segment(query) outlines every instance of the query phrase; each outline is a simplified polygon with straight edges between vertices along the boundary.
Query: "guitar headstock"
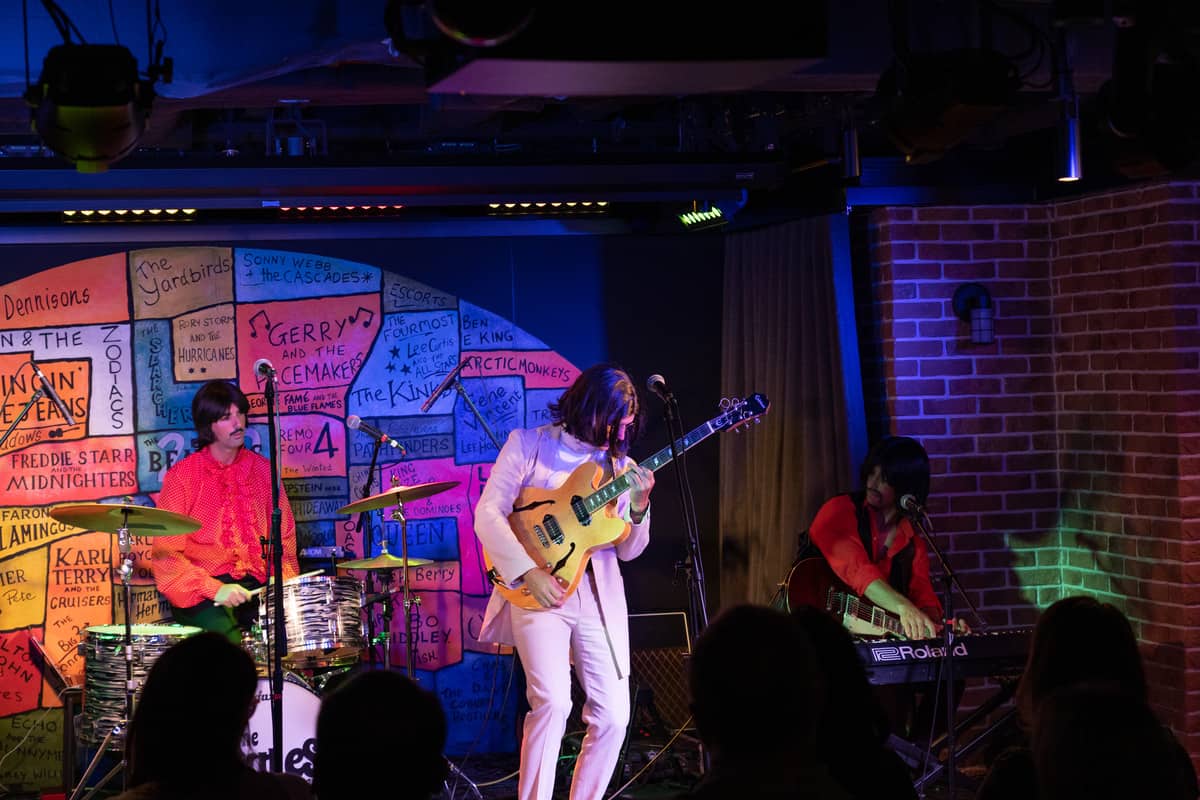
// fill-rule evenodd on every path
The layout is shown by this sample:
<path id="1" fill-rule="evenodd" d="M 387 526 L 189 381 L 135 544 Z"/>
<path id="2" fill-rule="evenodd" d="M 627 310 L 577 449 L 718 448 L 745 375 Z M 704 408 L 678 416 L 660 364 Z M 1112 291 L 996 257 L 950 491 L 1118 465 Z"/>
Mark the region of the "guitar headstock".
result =
<path id="1" fill-rule="evenodd" d="M 758 423 L 769 408 L 770 402 L 766 396 L 760 393 L 755 393 L 745 398 L 723 398 L 718 405 L 723 413 L 713 420 L 713 426 L 719 430 L 739 430 L 743 426 L 753 422 Z"/>

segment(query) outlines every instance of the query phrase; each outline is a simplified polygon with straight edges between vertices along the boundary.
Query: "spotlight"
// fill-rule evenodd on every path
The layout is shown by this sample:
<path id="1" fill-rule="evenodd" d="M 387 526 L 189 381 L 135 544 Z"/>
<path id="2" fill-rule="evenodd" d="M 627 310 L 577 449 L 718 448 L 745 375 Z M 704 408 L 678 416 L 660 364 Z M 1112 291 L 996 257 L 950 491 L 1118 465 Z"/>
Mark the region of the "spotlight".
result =
<path id="1" fill-rule="evenodd" d="M 1080 180 L 1083 176 L 1082 140 L 1077 98 L 1072 97 L 1069 101 L 1064 101 L 1062 116 L 1057 133 L 1058 137 L 1058 166 L 1057 181 L 1062 182 L 1072 182 Z"/>
<path id="2" fill-rule="evenodd" d="M 45 57 L 41 75 L 35 85 L 28 87 L 25 98 L 32 109 L 32 127 L 50 149 L 74 164 L 79 172 L 94 173 L 106 171 L 109 165 L 128 155 L 143 134 L 154 95 L 152 82 L 139 79 L 136 60 L 127 48 L 119 45 L 92 45 L 68 43 L 53 47 Z"/>
<path id="3" fill-rule="evenodd" d="M 1082 143 L 1078 97 L 1075 90 L 1069 54 L 1067 32 L 1065 28 L 1059 28 L 1055 58 L 1055 69 L 1058 85 L 1060 109 L 1060 118 L 1057 133 L 1057 181 L 1062 182 L 1074 182 L 1083 178 Z"/>

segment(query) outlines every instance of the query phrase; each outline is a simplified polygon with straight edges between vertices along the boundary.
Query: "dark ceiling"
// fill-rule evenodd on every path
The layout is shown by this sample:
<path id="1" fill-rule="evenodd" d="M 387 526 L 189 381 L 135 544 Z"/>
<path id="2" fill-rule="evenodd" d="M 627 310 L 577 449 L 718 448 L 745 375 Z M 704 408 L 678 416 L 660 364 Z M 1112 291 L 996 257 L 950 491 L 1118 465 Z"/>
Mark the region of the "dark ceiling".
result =
<path id="1" fill-rule="evenodd" d="M 845 133 L 854 129 L 865 170 L 850 181 L 1017 183 L 1053 187 L 1055 130 L 1062 110 L 1061 66 L 1068 65 L 1084 119 L 1085 153 L 1093 181 L 1163 174 L 1189 167 L 1195 130 L 1175 130 L 1196 112 L 1179 112 L 1168 120 L 1177 140 L 1160 142 L 1166 78 L 1154 86 L 1146 60 L 1194 69 L 1195 2 L 1142 2 L 1131 16 L 1119 1 L 863 0 L 782 3 L 751 0 L 709 7 L 667 2 L 580 4 L 263 0 L 156 1 L 161 19 L 153 30 L 173 64 L 172 82 L 161 81 L 139 149 L 112 169 L 301 169 L 316 182 L 336 181 L 334 168 L 559 165 L 567 184 L 572 171 L 625 163 L 671 167 L 640 190 L 688 189 L 689 167 L 728 164 L 726 187 L 773 191 L 794 199 L 816 175 L 845 183 Z M 0 196 L 22 184 L 6 170 L 71 169 L 32 133 L 26 93 L 26 27 L 30 76 L 36 81 L 46 51 L 63 41 L 42 3 L 26 0 L 27 16 L 11 1 L 0 16 Z M 141 0 L 64 0 L 58 4 L 89 44 L 120 42 L 147 68 L 147 4 Z M 1120 85 L 1134 84 L 1140 117 L 1160 119 L 1119 138 L 1112 132 L 1114 66 L 1119 55 L 1142 71 Z M 1180 83 L 1195 107 L 1195 80 Z M 762 165 L 751 180 L 742 165 Z"/>

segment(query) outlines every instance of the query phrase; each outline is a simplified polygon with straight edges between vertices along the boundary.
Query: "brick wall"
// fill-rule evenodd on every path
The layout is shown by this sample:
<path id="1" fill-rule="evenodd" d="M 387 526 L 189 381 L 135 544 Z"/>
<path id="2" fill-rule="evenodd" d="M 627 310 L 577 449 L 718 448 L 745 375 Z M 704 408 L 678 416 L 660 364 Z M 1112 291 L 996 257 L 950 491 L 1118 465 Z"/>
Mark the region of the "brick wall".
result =
<path id="1" fill-rule="evenodd" d="M 866 224 L 870 254 L 860 316 L 878 325 L 878 342 L 864 351 L 872 431 L 916 436 L 928 447 L 935 472 L 930 508 L 948 556 L 992 626 L 1032 624 L 1039 609 L 1065 594 L 1088 593 L 1126 609 L 1144 645 L 1153 701 L 1164 719 L 1183 735 L 1192 754 L 1200 754 L 1200 678 L 1186 668 L 1200 661 L 1200 480 L 1200 264 L 1198 183 L 1164 183 L 1069 201 L 1029 206 L 887 208 L 874 210 Z M 975 281 L 990 289 L 995 307 L 996 340 L 988 346 L 971 344 L 968 325 L 954 317 L 950 299 L 959 284 Z"/>

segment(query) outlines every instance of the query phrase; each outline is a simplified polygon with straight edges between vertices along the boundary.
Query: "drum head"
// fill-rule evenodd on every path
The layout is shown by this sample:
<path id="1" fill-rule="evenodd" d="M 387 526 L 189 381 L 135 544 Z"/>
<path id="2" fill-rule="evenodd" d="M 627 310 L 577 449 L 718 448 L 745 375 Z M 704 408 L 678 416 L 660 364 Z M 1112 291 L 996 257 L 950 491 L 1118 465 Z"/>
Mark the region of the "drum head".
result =
<path id="1" fill-rule="evenodd" d="M 283 752 L 281 762 L 286 773 L 300 776 L 311 782 L 316 740 L 316 722 L 320 707 L 320 699 L 299 676 L 289 672 L 284 675 L 281 709 L 282 714 Z M 268 773 L 271 768 L 271 752 L 273 740 L 273 728 L 270 679 L 259 678 L 256 691 L 257 705 L 250 719 L 243 740 L 244 758 L 253 769 Z"/>
<path id="2" fill-rule="evenodd" d="M 177 638 L 184 638 L 203 631 L 199 627 L 170 624 L 131 624 L 131 638 L 144 637 L 167 636 Z M 85 628 L 85 636 L 110 637 L 124 637 L 126 627 L 122 624 L 93 625 Z"/>

